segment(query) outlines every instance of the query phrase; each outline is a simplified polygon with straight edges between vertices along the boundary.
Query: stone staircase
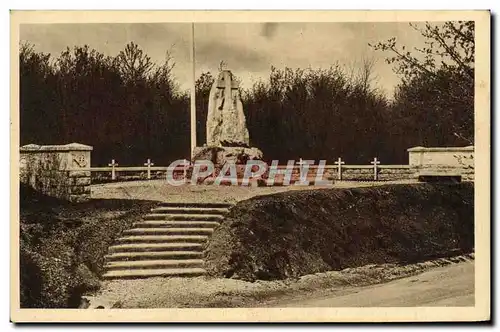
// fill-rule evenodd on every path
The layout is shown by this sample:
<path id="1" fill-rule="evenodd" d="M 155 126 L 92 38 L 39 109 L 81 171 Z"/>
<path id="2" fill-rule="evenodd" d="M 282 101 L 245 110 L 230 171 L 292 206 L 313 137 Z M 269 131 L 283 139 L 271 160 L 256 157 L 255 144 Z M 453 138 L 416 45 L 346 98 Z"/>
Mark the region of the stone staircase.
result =
<path id="1" fill-rule="evenodd" d="M 224 203 L 162 203 L 159 207 L 155 208 L 140 221 L 134 224 L 134 228 L 124 231 L 121 237 L 108 250 L 105 267 L 106 271 L 102 278 L 109 279 L 144 278 L 162 276 L 183 276 L 187 277 L 203 275 L 205 271 L 203 267 L 204 261 L 204 245 L 214 230 L 219 224 L 232 205 Z"/>

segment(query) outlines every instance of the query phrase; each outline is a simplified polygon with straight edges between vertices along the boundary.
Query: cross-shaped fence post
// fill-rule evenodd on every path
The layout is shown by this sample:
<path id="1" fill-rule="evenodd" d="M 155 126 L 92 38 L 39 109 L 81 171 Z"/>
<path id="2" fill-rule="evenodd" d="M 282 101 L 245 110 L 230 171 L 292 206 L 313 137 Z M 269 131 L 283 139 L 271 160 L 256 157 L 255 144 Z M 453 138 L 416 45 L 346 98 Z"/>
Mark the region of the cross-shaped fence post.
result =
<path id="1" fill-rule="evenodd" d="M 375 157 L 373 161 L 370 163 L 374 165 L 374 180 L 376 181 L 378 178 L 378 169 L 377 165 L 380 164 L 380 160 L 379 162 L 376 157 Z"/>
<path id="2" fill-rule="evenodd" d="M 303 176 L 302 173 L 302 166 L 308 163 L 306 161 L 305 163 L 301 157 L 298 163 L 297 161 L 297 165 L 298 164 L 300 168 L 299 167 L 300 174 L 300 178 L 301 180 Z"/>
<path id="3" fill-rule="evenodd" d="M 334 164 L 338 165 L 338 180 L 341 180 L 342 178 L 342 165 L 346 163 L 339 157 L 337 161 L 334 162 Z"/>
<path id="4" fill-rule="evenodd" d="M 119 166 L 118 165 L 115 161 L 113 158 L 110 164 L 107 165 L 111 167 L 112 167 L 111 176 L 113 181 L 114 180 L 116 179 L 116 175 L 115 166 Z"/>
<path id="5" fill-rule="evenodd" d="M 146 166 L 147 166 L 147 178 L 148 180 L 151 179 L 151 166 L 154 166 L 154 163 L 151 163 L 150 159 L 148 157 L 147 161 L 148 162 L 143 164 Z"/>

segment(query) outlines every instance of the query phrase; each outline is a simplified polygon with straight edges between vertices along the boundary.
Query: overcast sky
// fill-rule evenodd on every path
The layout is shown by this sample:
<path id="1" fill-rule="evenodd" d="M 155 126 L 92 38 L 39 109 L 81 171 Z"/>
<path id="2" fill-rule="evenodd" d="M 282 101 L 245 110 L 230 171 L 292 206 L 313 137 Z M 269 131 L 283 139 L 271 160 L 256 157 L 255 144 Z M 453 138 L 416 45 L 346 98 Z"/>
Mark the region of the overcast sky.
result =
<path id="1" fill-rule="evenodd" d="M 399 79 L 390 66 L 383 59 L 388 55 L 374 50 L 367 45 L 393 37 L 408 47 L 423 45 L 422 37 L 406 23 L 230 23 L 226 24 L 214 23 L 203 24 L 197 23 L 195 27 L 196 61 L 196 71 L 197 77 L 204 71 L 217 72 L 220 61 L 225 60 L 228 68 L 241 78 L 244 86 L 249 87 L 255 80 L 268 78 L 271 65 L 281 69 L 287 66 L 292 68 L 319 67 L 327 68 L 337 62 L 347 67 L 364 58 L 372 58 L 376 61 L 374 71 L 378 78 L 377 85 L 391 95 Z M 183 89 L 188 89 L 190 84 L 190 24 L 178 23 L 166 23 L 136 24 L 50 24 L 20 25 L 20 39 L 34 44 L 37 50 L 57 55 L 67 47 L 86 44 L 107 55 L 116 55 L 128 42 L 132 41 L 139 45 L 154 61 L 162 61 L 169 49 L 176 63 L 174 74 Z"/>

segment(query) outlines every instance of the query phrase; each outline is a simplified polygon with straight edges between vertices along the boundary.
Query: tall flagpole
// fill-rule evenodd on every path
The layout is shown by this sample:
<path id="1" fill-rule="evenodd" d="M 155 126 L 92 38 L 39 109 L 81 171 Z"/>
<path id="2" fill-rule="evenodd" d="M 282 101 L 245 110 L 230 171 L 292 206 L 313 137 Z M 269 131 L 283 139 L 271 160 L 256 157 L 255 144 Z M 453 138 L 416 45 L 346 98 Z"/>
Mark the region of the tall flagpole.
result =
<path id="1" fill-rule="evenodd" d="M 194 27 L 194 23 L 192 23 L 191 28 L 191 51 L 192 73 L 192 82 L 190 99 L 191 115 L 190 117 L 191 121 L 191 159 L 193 156 L 194 149 L 196 146 L 196 115 L 195 92 L 195 86 L 196 82 L 195 73 L 195 50 Z"/>

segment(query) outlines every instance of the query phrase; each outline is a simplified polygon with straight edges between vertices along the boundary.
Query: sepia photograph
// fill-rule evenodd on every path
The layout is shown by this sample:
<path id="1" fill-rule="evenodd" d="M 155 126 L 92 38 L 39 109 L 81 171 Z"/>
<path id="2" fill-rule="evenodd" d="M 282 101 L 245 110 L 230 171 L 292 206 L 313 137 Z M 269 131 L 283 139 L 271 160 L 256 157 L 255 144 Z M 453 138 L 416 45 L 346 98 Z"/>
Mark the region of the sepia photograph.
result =
<path id="1" fill-rule="evenodd" d="M 490 19 L 489 11 L 213 12 L 33 12 L 11 11 L 11 195 L 11 320 L 15 322 L 59 321 L 134 322 L 262 321 L 383 322 L 406 321 L 484 321 L 490 319 Z"/>

